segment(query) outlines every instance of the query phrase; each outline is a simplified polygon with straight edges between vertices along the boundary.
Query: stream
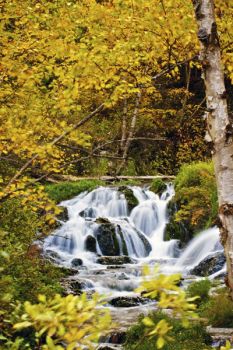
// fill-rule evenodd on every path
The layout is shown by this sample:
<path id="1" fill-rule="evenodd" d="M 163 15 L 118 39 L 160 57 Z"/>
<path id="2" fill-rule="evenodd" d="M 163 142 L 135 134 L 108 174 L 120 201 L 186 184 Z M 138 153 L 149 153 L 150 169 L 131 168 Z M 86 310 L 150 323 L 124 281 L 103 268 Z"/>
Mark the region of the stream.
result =
<path id="1" fill-rule="evenodd" d="M 159 262 L 161 272 L 168 273 L 181 272 L 187 282 L 196 277 L 190 272 L 204 260 L 217 254 L 222 254 L 222 247 L 219 241 L 219 230 L 215 226 L 199 234 L 181 251 L 178 240 L 164 241 L 164 235 L 165 229 L 169 219 L 167 211 L 168 204 L 174 195 L 174 188 L 172 184 L 167 184 L 167 188 L 160 196 L 150 191 L 148 187 L 131 186 L 127 187 L 100 187 L 91 192 L 84 192 L 70 200 L 59 203 L 67 209 L 68 216 L 66 221 L 61 221 L 61 226 L 44 241 L 44 254 L 56 264 L 74 269 L 78 273 L 74 273 L 66 280 L 68 292 L 76 292 L 85 291 L 91 295 L 94 291 L 105 295 L 114 321 L 118 323 L 117 332 L 113 329 L 112 334 L 104 342 L 115 344 L 121 343 L 127 328 L 135 322 L 140 314 L 149 312 L 155 307 L 154 303 L 133 292 L 142 279 L 142 269 L 145 264 L 153 266 Z M 213 278 L 224 273 L 226 266 L 222 266 L 215 272 L 209 278 Z M 129 194 L 136 199 L 136 205 L 132 206 L 127 198 Z"/>

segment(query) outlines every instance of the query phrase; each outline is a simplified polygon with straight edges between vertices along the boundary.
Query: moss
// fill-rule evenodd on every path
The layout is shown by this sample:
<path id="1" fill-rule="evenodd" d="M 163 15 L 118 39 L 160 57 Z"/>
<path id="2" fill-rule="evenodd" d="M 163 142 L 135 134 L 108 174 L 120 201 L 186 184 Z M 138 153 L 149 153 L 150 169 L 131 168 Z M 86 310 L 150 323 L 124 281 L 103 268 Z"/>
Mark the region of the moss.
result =
<path id="1" fill-rule="evenodd" d="M 49 197 L 57 203 L 61 202 L 61 201 L 70 199 L 75 196 L 85 191 L 91 191 L 95 189 L 95 188 L 104 184 L 102 181 L 98 180 L 79 180 L 81 181 L 73 182 L 63 182 L 56 184 L 47 184 L 45 187 L 46 192 L 48 193 Z"/>
<path id="2" fill-rule="evenodd" d="M 170 203 L 169 213 L 170 219 L 166 229 L 166 239 L 176 238 L 181 240 L 183 244 L 187 243 L 195 234 L 214 225 L 216 223 L 218 210 L 217 191 L 213 166 L 213 163 L 198 162 L 200 163 L 194 163 L 182 166 L 180 172 L 179 172 L 175 181 L 175 189 L 176 191 L 175 196 Z"/>
<path id="3" fill-rule="evenodd" d="M 157 323 L 164 318 L 173 328 L 169 334 L 173 339 L 162 348 L 165 350 L 182 350 L 186 349 L 193 350 L 199 350 L 210 349 L 211 339 L 207 333 L 204 326 L 200 323 L 191 324 L 190 328 L 183 328 L 181 322 L 178 320 L 172 319 L 164 314 L 160 313 L 151 313 L 151 317 L 155 323 Z M 142 317 L 138 323 L 130 329 L 127 333 L 127 338 L 126 343 L 124 347 L 125 350 L 132 350 L 136 348 L 143 350 L 154 350 L 157 337 L 145 337 L 146 327 L 142 324 Z"/>
<path id="4" fill-rule="evenodd" d="M 154 179 L 152 182 L 151 187 L 150 185 L 150 190 L 159 195 L 160 195 L 166 190 L 167 186 L 165 182 L 161 179 Z"/>
<path id="5" fill-rule="evenodd" d="M 134 196 L 133 190 L 129 188 L 126 186 L 120 186 L 118 190 L 119 190 L 120 193 L 124 194 L 125 197 L 127 201 L 129 210 L 130 211 L 139 204 L 139 203 L 138 199 Z"/>

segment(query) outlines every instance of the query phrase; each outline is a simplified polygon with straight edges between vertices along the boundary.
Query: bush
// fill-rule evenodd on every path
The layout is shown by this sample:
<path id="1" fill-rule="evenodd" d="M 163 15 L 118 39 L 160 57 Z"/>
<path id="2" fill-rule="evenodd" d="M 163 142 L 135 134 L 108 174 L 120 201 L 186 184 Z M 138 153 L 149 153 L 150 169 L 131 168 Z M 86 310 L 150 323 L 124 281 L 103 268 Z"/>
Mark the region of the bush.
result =
<path id="1" fill-rule="evenodd" d="M 191 350 L 199 350 L 210 349 L 211 339 L 206 332 L 204 327 L 199 323 L 192 324 L 189 328 L 184 329 L 180 321 L 170 318 L 162 313 L 155 313 L 150 314 L 150 318 L 156 323 L 162 320 L 166 320 L 173 328 L 168 334 L 174 339 L 164 345 L 163 350 L 182 350 L 186 349 Z M 131 328 L 127 333 L 127 337 L 126 344 L 124 348 L 126 350 L 132 350 L 136 349 L 145 350 L 152 350 L 156 349 L 156 337 L 145 337 L 146 326 L 142 322 L 143 317 L 141 317 L 136 325 Z"/>
<path id="2" fill-rule="evenodd" d="M 194 226 L 196 230 L 204 229 L 210 227 L 215 221 L 217 216 L 218 210 L 217 190 L 213 164 L 211 163 L 200 162 L 198 163 L 194 163 L 182 166 L 180 171 L 177 176 L 175 182 L 175 186 L 176 192 L 175 199 L 178 203 L 179 210 L 176 215 L 176 221 L 188 220 L 192 226 Z"/>
<path id="3" fill-rule="evenodd" d="M 209 302 L 206 304 L 202 314 L 203 314 L 204 317 L 208 318 L 209 322 L 213 327 L 217 327 L 232 328 L 233 326 L 233 302 L 227 294 L 226 292 L 223 292 L 211 298 Z"/>
<path id="4" fill-rule="evenodd" d="M 150 190 L 157 194 L 161 195 L 166 189 L 167 188 L 166 184 L 163 180 L 159 179 L 154 179 L 152 182 L 151 187 L 150 185 Z"/>
<path id="5" fill-rule="evenodd" d="M 195 233 L 208 228 L 215 224 L 218 212 L 218 208 L 217 191 L 213 165 L 212 163 L 198 162 L 200 163 L 194 163 L 182 166 L 180 171 L 177 176 L 175 182 L 175 188 L 176 192 L 170 204 L 173 208 L 170 217 L 170 221 L 167 226 L 165 235 L 166 239 L 180 239 L 182 243 L 187 243 L 192 238 Z"/>
<path id="6" fill-rule="evenodd" d="M 90 191 L 94 190 L 97 186 L 99 186 L 103 185 L 103 182 L 98 180 L 79 180 L 81 181 L 73 182 L 63 182 L 56 184 L 49 184 L 45 186 L 45 189 L 51 199 L 58 203 L 64 200 L 67 200 L 85 191 Z"/>
<path id="7" fill-rule="evenodd" d="M 190 284 L 187 289 L 187 293 L 189 297 L 193 297 L 198 296 L 199 298 L 195 301 L 197 305 L 199 305 L 206 302 L 209 298 L 209 292 L 211 288 L 211 282 L 207 279 L 203 279 L 205 280 L 198 281 Z"/>
<path id="8" fill-rule="evenodd" d="M 63 292 L 59 282 L 60 278 L 64 276 L 64 272 L 60 269 L 45 261 L 40 258 L 40 248 L 35 245 L 33 250 L 31 245 L 36 238 L 39 230 L 45 224 L 42 217 L 37 214 L 26 207 L 23 207 L 20 201 L 15 199 L 10 199 L 3 203 L 0 208 L 0 214 L 1 228 L 0 232 L 1 250 L 5 253 L 0 258 L 1 267 L 3 267 L 3 271 L 1 271 L 0 285 L 1 293 L 0 298 L 4 295 L 8 295 L 3 306 L 7 309 L 10 308 L 10 303 L 18 300 L 22 301 L 26 300 L 35 301 L 39 292 L 47 295 L 51 295 L 56 292 Z M 5 255 L 8 257 L 6 260 Z"/>

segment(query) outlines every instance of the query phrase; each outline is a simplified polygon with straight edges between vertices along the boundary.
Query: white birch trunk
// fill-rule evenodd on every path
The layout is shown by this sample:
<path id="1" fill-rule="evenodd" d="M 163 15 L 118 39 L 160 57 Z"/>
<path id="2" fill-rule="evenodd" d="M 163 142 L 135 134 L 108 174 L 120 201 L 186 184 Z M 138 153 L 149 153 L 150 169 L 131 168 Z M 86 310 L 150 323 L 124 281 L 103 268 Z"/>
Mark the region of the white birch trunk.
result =
<path id="1" fill-rule="evenodd" d="M 128 137 L 125 143 L 124 148 L 122 159 L 123 157 L 123 159 L 116 173 L 118 176 L 125 165 L 128 155 L 129 148 L 133 138 L 135 131 L 136 124 L 137 120 L 139 107 L 141 99 L 141 92 L 138 92 L 137 98 L 136 99 L 134 111 L 128 135 Z"/>
<path id="2" fill-rule="evenodd" d="M 206 90 L 207 110 L 206 114 L 207 122 L 207 140 L 212 143 L 213 150 L 212 151 L 218 190 L 219 210 L 221 240 L 223 244 L 227 261 L 227 284 L 230 288 L 232 298 L 233 296 L 233 130 L 231 122 L 229 118 L 227 107 L 226 93 L 224 81 L 224 75 L 221 64 L 221 56 L 214 10 L 214 0 L 192 0 L 194 6 L 198 27 L 198 35 L 201 45 L 200 59 L 202 64 Z"/>

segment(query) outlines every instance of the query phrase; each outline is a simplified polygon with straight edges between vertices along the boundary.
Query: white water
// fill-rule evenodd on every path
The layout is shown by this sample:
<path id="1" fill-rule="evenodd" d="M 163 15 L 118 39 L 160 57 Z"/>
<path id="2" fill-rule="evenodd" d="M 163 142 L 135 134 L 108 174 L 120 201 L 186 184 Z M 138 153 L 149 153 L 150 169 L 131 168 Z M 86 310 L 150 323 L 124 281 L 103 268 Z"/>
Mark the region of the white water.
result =
<path id="1" fill-rule="evenodd" d="M 174 194 L 174 189 L 172 185 L 168 183 L 166 191 L 160 197 L 152 192 L 147 188 L 135 187 L 130 187 L 139 203 L 129 214 L 128 206 L 124 194 L 120 193 L 117 188 L 104 187 L 100 187 L 89 193 L 85 192 L 76 197 L 71 200 L 62 202 L 61 205 L 68 209 L 69 220 L 66 222 L 50 236 L 46 239 L 44 249 L 55 252 L 59 257 L 61 263 L 69 265 L 73 258 L 79 258 L 83 260 L 84 265 L 90 266 L 96 263 L 97 255 L 86 250 L 85 243 L 88 236 L 97 237 L 101 225 L 98 221 L 98 218 L 107 218 L 114 226 L 119 248 L 119 255 L 124 255 L 124 245 L 126 245 L 129 256 L 138 258 L 141 262 L 144 259 L 170 259 L 175 257 L 178 242 L 176 240 L 164 241 L 164 233 L 166 225 L 168 221 L 167 212 L 167 206 Z M 217 228 L 212 228 L 201 233 L 191 241 L 174 265 L 169 268 L 182 271 L 191 268 L 196 265 L 211 252 L 221 249 L 219 241 L 219 232 Z M 144 239 L 148 240 L 152 248 L 149 257 L 144 243 Z M 97 254 L 104 255 L 100 247 L 97 241 Z"/>
<path id="2" fill-rule="evenodd" d="M 177 268 L 181 270 L 190 269 L 198 264 L 202 260 L 210 253 L 221 249 L 219 238 L 219 229 L 216 227 L 214 227 L 209 229 L 202 232 L 190 242 L 184 251 L 179 258 L 175 266 Z"/>

